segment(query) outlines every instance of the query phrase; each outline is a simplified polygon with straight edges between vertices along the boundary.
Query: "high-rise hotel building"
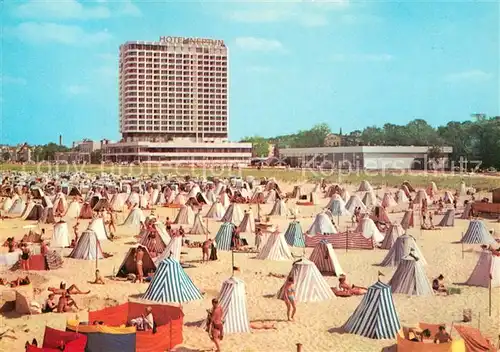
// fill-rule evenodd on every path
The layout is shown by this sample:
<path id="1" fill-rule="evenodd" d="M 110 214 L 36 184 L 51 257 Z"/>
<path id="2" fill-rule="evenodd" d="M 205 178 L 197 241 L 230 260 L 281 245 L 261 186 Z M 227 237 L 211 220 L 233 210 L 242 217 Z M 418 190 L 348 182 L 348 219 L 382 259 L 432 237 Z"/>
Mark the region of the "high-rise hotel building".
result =
<path id="1" fill-rule="evenodd" d="M 174 37 L 161 37 L 159 42 L 127 42 L 120 47 L 119 68 L 119 106 L 121 142 L 107 145 L 103 153 L 105 160 L 117 162 L 126 161 L 173 163 L 199 163 L 200 161 L 212 163 L 247 163 L 251 154 L 251 145 L 244 143 L 228 143 L 229 112 L 228 107 L 228 49 L 223 40 Z"/>

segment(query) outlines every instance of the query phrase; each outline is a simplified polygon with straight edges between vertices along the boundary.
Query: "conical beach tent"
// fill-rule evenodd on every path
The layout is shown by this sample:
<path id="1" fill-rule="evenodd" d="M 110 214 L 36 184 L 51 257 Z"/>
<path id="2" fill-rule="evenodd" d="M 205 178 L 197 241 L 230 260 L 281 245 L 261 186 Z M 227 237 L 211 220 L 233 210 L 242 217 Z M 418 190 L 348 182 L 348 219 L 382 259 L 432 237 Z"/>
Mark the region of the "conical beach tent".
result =
<path id="1" fill-rule="evenodd" d="M 75 259 L 89 260 L 102 259 L 104 258 L 101 247 L 100 243 L 97 238 L 96 234 L 91 230 L 88 229 L 83 232 L 78 241 L 75 247 L 70 254 L 69 257 Z"/>
<path id="2" fill-rule="evenodd" d="M 484 245 L 492 244 L 496 244 L 495 240 L 488 231 L 483 221 L 479 220 L 470 220 L 468 228 L 466 232 L 463 236 L 461 240 L 462 243 L 471 244 L 486 244 Z"/>
<path id="3" fill-rule="evenodd" d="M 312 236 L 316 235 L 327 234 L 335 234 L 338 232 L 337 230 L 328 216 L 325 212 L 322 212 L 317 214 L 315 219 L 306 233 L 312 235 Z"/>
<path id="4" fill-rule="evenodd" d="M 309 259 L 314 263 L 319 271 L 324 275 L 328 275 L 339 276 L 344 273 L 342 269 L 339 261 L 331 244 L 324 240 L 321 240 L 315 247 Z"/>
<path id="5" fill-rule="evenodd" d="M 169 235 L 167 234 L 168 237 L 166 238 L 160 234 L 160 233 L 154 223 L 147 226 L 146 231 L 142 235 L 139 242 L 141 245 L 147 248 L 152 257 L 155 257 L 159 255 L 164 252 L 170 239 Z"/>
<path id="6" fill-rule="evenodd" d="M 285 201 L 282 199 L 277 199 L 274 203 L 273 207 L 268 216 L 287 216 L 288 214 L 288 210 Z"/>
<path id="7" fill-rule="evenodd" d="M 265 244 L 256 257 L 256 259 L 265 260 L 277 260 L 275 261 L 284 260 L 293 260 L 293 257 L 291 253 L 287 243 L 282 233 L 276 232 L 277 233 L 270 234 Z"/>
<path id="8" fill-rule="evenodd" d="M 142 224 L 140 223 L 145 221 L 145 216 L 143 212 L 139 207 L 134 207 L 129 213 L 129 214 L 123 224 L 123 226 L 129 226 L 138 227 Z"/>
<path id="9" fill-rule="evenodd" d="M 404 204 L 409 202 L 409 200 L 404 190 L 401 189 L 397 191 L 396 195 L 396 199 L 398 204 Z"/>
<path id="10" fill-rule="evenodd" d="M 194 219 L 195 215 L 191 206 L 182 206 L 179 210 L 179 211 L 174 221 L 174 224 L 189 225 L 193 225 L 194 223 Z"/>
<path id="11" fill-rule="evenodd" d="M 391 207 L 397 206 L 397 203 L 393 197 L 390 193 L 385 193 L 382 200 L 381 205 L 386 208 Z"/>
<path id="12" fill-rule="evenodd" d="M 219 220 L 224 216 L 225 210 L 224 206 L 218 201 L 214 202 L 205 216 L 205 217 L 217 220 Z"/>
<path id="13" fill-rule="evenodd" d="M 406 230 L 410 228 L 410 227 L 414 227 L 414 214 L 413 210 L 409 210 L 405 211 L 404 215 L 401 221 L 401 224 L 402 228 Z"/>
<path id="14" fill-rule="evenodd" d="M 361 192 L 362 191 L 372 191 L 373 189 L 369 182 L 366 180 L 362 180 L 360 184 L 357 191 Z"/>
<path id="15" fill-rule="evenodd" d="M 329 285 L 325 279 L 321 274 L 315 264 L 309 260 L 305 259 L 300 259 L 294 263 L 288 277 L 294 277 L 295 295 L 296 302 L 318 302 L 332 299 L 335 297 Z M 278 292 L 276 297 L 282 300 L 284 299 L 286 281 Z"/>
<path id="16" fill-rule="evenodd" d="M 420 260 L 416 260 L 410 256 L 402 259 L 392 277 L 388 283 L 391 288 L 393 293 L 399 293 L 409 295 L 423 296 L 424 295 L 432 295 L 434 294 L 431 283 L 427 277 L 423 266 Z"/>
<path id="17" fill-rule="evenodd" d="M 346 208 L 346 207 L 345 203 L 343 199 L 339 197 L 332 197 L 332 198 L 326 208 L 331 211 L 332 215 L 335 216 L 350 216 L 351 214 Z"/>
<path id="18" fill-rule="evenodd" d="M 370 191 L 371 192 L 366 192 L 362 200 L 363 204 L 368 208 L 372 208 L 371 207 L 380 205 L 380 202 L 374 193 Z"/>
<path id="19" fill-rule="evenodd" d="M 363 202 L 361 200 L 358 195 L 353 194 L 349 199 L 346 204 L 346 210 L 350 212 L 350 213 L 354 213 L 355 208 L 359 207 L 360 209 L 361 207 L 361 211 L 364 212 L 368 209 L 367 208 Z"/>
<path id="20" fill-rule="evenodd" d="M 368 291 L 355 311 L 343 326 L 344 330 L 348 333 L 360 335 L 364 337 L 375 339 L 394 339 L 401 328 L 401 326 L 397 312 L 395 308 L 390 286 L 379 281 L 368 288 Z"/>
<path id="21" fill-rule="evenodd" d="M 440 227 L 453 227 L 454 225 L 455 213 L 455 209 L 453 208 L 449 208 L 451 209 L 448 209 L 441 220 L 438 225 Z"/>
<path id="22" fill-rule="evenodd" d="M 69 203 L 65 216 L 65 217 L 73 219 L 75 219 L 79 217 L 81 210 L 81 206 L 79 202 L 75 200 Z"/>
<path id="23" fill-rule="evenodd" d="M 383 249 L 391 249 L 396 240 L 398 238 L 404 234 L 404 230 L 400 224 L 395 223 L 390 226 L 381 244 L 380 248 Z"/>
<path id="24" fill-rule="evenodd" d="M 142 298 L 150 301 L 164 303 L 182 303 L 201 299 L 203 298 L 200 292 L 186 273 L 177 260 L 170 258 L 166 258 L 160 262 L 153 278 L 148 288 Z"/>
<path id="25" fill-rule="evenodd" d="M 197 213 L 195 216 L 194 222 L 192 227 L 190 231 L 189 230 L 189 234 L 199 234 L 206 235 L 209 233 L 207 228 L 203 225 L 200 213 Z"/>
<path id="26" fill-rule="evenodd" d="M 234 203 L 231 203 L 227 209 L 224 215 L 221 219 L 222 222 L 231 222 L 235 224 L 238 223 L 238 224 L 242 221 L 243 217 L 243 213 L 239 205 Z"/>
<path id="27" fill-rule="evenodd" d="M 233 230 L 235 229 L 235 225 L 234 224 L 229 222 L 222 223 L 216 235 L 215 240 L 216 246 L 218 250 L 225 251 L 230 251 L 231 249 L 231 242 Z"/>
<path id="28" fill-rule="evenodd" d="M 375 243 L 379 243 L 383 241 L 384 237 L 378 229 L 373 220 L 366 216 L 360 220 L 360 221 L 357 227 L 354 232 L 356 232 L 360 233 L 366 238 L 372 238 Z"/>
<path id="29" fill-rule="evenodd" d="M 252 211 L 251 210 L 249 211 L 245 211 L 244 216 L 239 226 L 238 225 L 238 229 L 241 234 L 246 233 L 255 233 L 255 219 Z"/>
<path id="30" fill-rule="evenodd" d="M 488 288 L 491 280 L 491 288 L 500 287 L 500 257 L 492 254 L 492 252 L 488 250 L 481 251 L 481 253 L 477 263 L 466 283 L 466 285 L 484 287 Z"/>
<path id="31" fill-rule="evenodd" d="M 88 228 L 92 230 L 96 233 L 97 238 L 101 241 L 105 240 L 109 240 L 109 238 L 107 230 L 104 223 L 104 219 L 102 218 L 97 218 L 93 219 Z"/>
<path id="32" fill-rule="evenodd" d="M 304 248 L 305 246 L 304 235 L 299 221 L 294 221 L 290 222 L 286 231 L 285 232 L 284 236 L 286 241 L 289 246 L 296 247 Z"/>
<path id="33" fill-rule="evenodd" d="M 402 259 L 407 257 L 411 254 L 419 259 L 421 264 L 426 265 L 427 263 L 423 255 L 414 238 L 408 234 L 404 234 L 396 239 L 396 241 L 391 248 L 383 260 L 380 265 L 385 267 L 390 266 L 397 267 Z"/>
<path id="34" fill-rule="evenodd" d="M 68 224 L 62 220 L 54 225 L 53 234 L 52 238 L 50 243 L 51 247 L 55 247 L 64 248 L 69 247 L 71 243 L 69 239 Z"/>
<path id="35" fill-rule="evenodd" d="M 223 282 L 218 299 L 220 307 L 222 308 L 223 314 L 223 321 L 224 333 L 250 333 L 250 327 L 247 309 L 245 284 L 243 280 L 235 277 L 232 277 Z M 204 320 L 201 327 L 206 329 L 206 320 Z"/>
<path id="36" fill-rule="evenodd" d="M 142 268 L 143 276 L 146 277 L 150 271 L 156 271 L 156 267 L 146 247 L 135 245 L 129 249 L 122 262 L 120 266 L 116 275 L 118 277 L 127 277 L 128 274 L 133 274 L 138 275 L 136 262 L 135 257 L 137 251 L 140 246 L 143 251 L 143 264 Z"/>

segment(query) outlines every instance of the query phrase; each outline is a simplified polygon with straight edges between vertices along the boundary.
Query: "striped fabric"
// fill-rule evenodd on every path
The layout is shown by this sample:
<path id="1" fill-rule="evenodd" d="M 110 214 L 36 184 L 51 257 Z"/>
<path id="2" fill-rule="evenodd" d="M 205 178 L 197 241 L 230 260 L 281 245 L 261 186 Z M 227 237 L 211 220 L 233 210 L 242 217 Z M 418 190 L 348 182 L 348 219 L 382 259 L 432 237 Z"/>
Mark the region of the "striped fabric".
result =
<path id="1" fill-rule="evenodd" d="M 472 202 L 467 202 L 469 203 L 465 204 L 463 212 L 461 216 L 460 215 L 460 219 L 469 219 L 471 217 L 472 209 Z"/>
<path id="2" fill-rule="evenodd" d="M 265 260 L 293 260 L 293 257 L 290 251 L 290 249 L 282 233 L 274 233 L 270 234 L 267 241 L 256 257 L 256 259 Z"/>
<path id="3" fill-rule="evenodd" d="M 142 298 L 150 301 L 164 303 L 181 303 L 201 299 L 203 298 L 200 292 L 186 273 L 177 260 L 170 258 L 166 258 L 160 262 L 151 282 Z"/>
<path id="4" fill-rule="evenodd" d="M 298 302 L 318 302 L 333 299 L 335 296 L 325 278 L 323 277 L 314 263 L 306 259 L 302 259 L 294 263 L 288 277 L 294 277 L 295 295 L 295 300 Z M 277 294 L 277 298 L 283 300 L 284 298 L 286 281 Z"/>
<path id="5" fill-rule="evenodd" d="M 381 249 L 390 249 L 393 245 L 398 237 L 399 237 L 404 234 L 404 230 L 400 224 L 395 223 L 391 225 L 391 226 L 388 230 L 385 236 L 383 241 L 380 246 Z"/>
<path id="6" fill-rule="evenodd" d="M 302 248 L 305 247 L 304 236 L 300 223 L 301 222 L 295 221 L 291 221 L 293 222 L 290 222 L 288 227 L 284 235 L 287 244 L 293 247 L 298 247 Z"/>
<path id="7" fill-rule="evenodd" d="M 245 284 L 243 280 L 235 277 L 232 277 L 223 282 L 221 290 L 219 295 L 218 300 L 223 312 L 224 329 L 224 333 L 247 333 L 251 332 L 247 310 Z M 205 330 L 207 321 L 203 320 L 201 327 Z"/>
<path id="8" fill-rule="evenodd" d="M 423 265 L 418 261 L 410 257 L 408 257 L 401 260 L 396 270 L 388 283 L 391 287 L 393 293 L 399 293 L 409 295 L 423 296 L 424 295 L 433 295 L 434 293 L 430 282 L 426 275 Z"/>
<path id="9" fill-rule="evenodd" d="M 233 230 L 236 226 L 234 224 L 229 222 L 224 222 L 220 227 L 216 235 L 215 240 L 216 246 L 218 250 L 225 251 L 230 251 L 231 249 L 231 242 Z"/>
<path id="10" fill-rule="evenodd" d="M 155 260 L 157 264 L 163 260 L 170 257 L 180 262 L 180 258 L 182 246 L 182 236 L 174 236 L 172 237 L 171 237 L 170 241 L 162 252 L 160 256 Z"/>
<path id="11" fill-rule="evenodd" d="M 254 233 L 255 231 L 255 219 L 252 210 L 245 212 L 244 216 L 239 226 L 238 225 L 238 230 L 242 233 Z"/>
<path id="12" fill-rule="evenodd" d="M 398 315 L 395 308 L 391 292 L 391 287 L 379 281 L 370 287 L 360 304 L 351 316 L 343 326 L 344 330 L 348 333 L 356 334 L 365 337 L 375 339 L 394 339 L 401 327 Z"/>
<path id="13" fill-rule="evenodd" d="M 326 274 L 329 275 L 339 276 L 344 273 L 342 269 L 339 261 L 331 244 L 326 241 L 322 240 L 317 244 L 312 253 L 309 259 L 314 263 L 319 271 L 324 275 Z"/>
<path id="14" fill-rule="evenodd" d="M 102 251 L 101 246 L 94 231 L 87 229 L 82 234 L 77 243 L 75 247 L 70 254 L 69 257 L 75 259 L 89 260 L 102 259 L 104 258 Z"/>
<path id="15" fill-rule="evenodd" d="M 410 227 L 414 227 L 414 215 L 413 210 L 406 210 L 402 220 L 401 221 L 401 226 L 406 230 L 410 228 Z"/>
<path id="16" fill-rule="evenodd" d="M 195 213 L 194 215 L 193 209 L 189 206 L 184 206 L 180 208 L 178 213 L 173 223 L 175 224 L 188 225 L 193 225 L 194 223 Z"/>
<path id="17" fill-rule="evenodd" d="M 239 205 L 234 203 L 231 203 L 227 209 L 224 215 L 221 220 L 223 222 L 231 222 L 235 224 L 241 222 L 243 218 L 243 213 Z"/>
<path id="18" fill-rule="evenodd" d="M 372 239 L 365 238 L 362 234 L 354 232 L 345 232 L 332 235 L 312 236 L 305 236 L 305 241 L 306 247 L 314 247 L 322 240 L 324 240 L 331 244 L 336 249 L 345 249 L 347 245 L 347 249 L 362 249 L 369 250 L 374 249 L 374 244 Z"/>
<path id="19" fill-rule="evenodd" d="M 96 233 L 97 238 L 101 241 L 110 239 L 108 232 L 105 226 L 104 219 L 102 218 L 97 218 L 93 219 L 88 228 L 92 230 Z"/>
<path id="20" fill-rule="evenodd" d="M 157 230 L 153 226 L 155 225 L 150 225 L 151 227 L 145 231 L 141 238 L 139 242 L 141 245 L 145 246 L 152 255 L 152 256 L 156 256 L 164 252 L 167 246 L 163 239 L 159 234 Z"/>
<path id="21" fill-rule="evenodd" d="M 484 287 L 488 288 L 491 280 L 491 288 L 500 287 L 500 257 L 498 256 L 492 255 L 491 251 L 486 250 L 481 252 L 480 256 L 476 265 L 466 283 L 467 285 L 474 286 Z"/>
<path id="22" fill-rule="evenodd" d="M 197 234 L 206 235 L 208 234 L 208 230 L 203 224 L 201 218 L 200 213 L 197 213 L 195 216 L 194 222 L 193 226 L 189 232 L 189 234 Z"/>
<path id="23" fill-rule="evenodd" d="M 455 209 L 453 208 L 449 208 L 451 209 L 448 209 L 441 220 L 438 224 L 439 227 L 453 227 L 454 225 L 455 213 Z"/>
<path id="24" fill-rule="evenodd" d="M 486 245 L 491 244 L 495 244 L 496 242 L 495 240 L 488 231 L 483 221 L 477 220 L 470 220 L 468 228 L 466 232 L 463 236 L 461 240 L 462 243 L 471 244 L 484 244 Z"/>
<path id="25" fill-rule="evenodd" d="M 322 212 L 317 214 L 315 219 L 306 233 L 312 236 L 316 235 L 331 234 L 335 234 L 338 232 L 337 230 L 328 216 L 325 212 Z"/>
<path id="26" fill-rule="evenodd" d="M 271 211 L 268 215 L 269 216 L 287 216 L 288 212 L 288 210 L 285 202 L 281 199 L 277 199 L 275 202 Z"/>
<path id="27" fill-rule="evenodd" d="M 411 252 L 415 257 L 419 258 L 419 262 L 423 265 L 426 265 L 427 263 L 423 255 L 414 238 L 408 234 L 404 234 L 396 239 L 396 241 L 389 251 L 386 256 L 383 260 L 380 265 L 384 267 L 388 266 L 397 267 L 402 259 L 408 257 Z"/>

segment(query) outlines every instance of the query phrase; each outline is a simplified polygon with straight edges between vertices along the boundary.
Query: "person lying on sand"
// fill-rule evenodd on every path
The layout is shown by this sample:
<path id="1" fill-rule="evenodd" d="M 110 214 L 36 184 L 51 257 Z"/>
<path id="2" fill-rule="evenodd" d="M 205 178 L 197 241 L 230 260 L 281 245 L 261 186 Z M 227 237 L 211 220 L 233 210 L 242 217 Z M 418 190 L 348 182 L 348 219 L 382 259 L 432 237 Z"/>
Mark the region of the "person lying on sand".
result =
<path id="1" fill-rule="evenodd" d="M 60 285 L 59 289 L 51 287 L 48 288 L 48 292 L 49 290 L 55 294 L 64 294 L 62 293 L 71 294 L 88 294 L 91 292 L 90 290 L 85 292 L 81 291 L 75 284 L 73 284 L 68 288 L 66 290 L 66 284 L 64 281 L 60 283 Z"/>
<path id="2" fill-rule="evenodd" d="M 15 287 L 29 285 L 31 282 L 28 276 L 24 277 L 26 278 L 18 278 L 15 280 L 14 280 L 9 283 L 10 287 Z"/>
<path id="3" fill-rule="evenodd" d="M 435 293 L 438 294 L 442 294 L 447 295 L 447 290 L 443 282 L 444 282 L 444 277 L 441 273 L 437 278 L 434 279 L 432 283 L 432 287 Z"/>
<path id="4" fill-rule="evenodd" d="M 339 290 L 348 292 L 353 295 L 362 295 L 366 293 L 367 292 L 367 288 L 355 286 L 348 283 L 346 279 L 346 275 L 340 275 L 339 278 Z"/>
<path id="5" fill-rule="evenodd" d="M 99 284 L 103 285 L 105 284 L 104 280 L 101 275 L 99 270 L 97 269 L 96 268 L 95 275 L 95 280 L 90 284 Z"/>

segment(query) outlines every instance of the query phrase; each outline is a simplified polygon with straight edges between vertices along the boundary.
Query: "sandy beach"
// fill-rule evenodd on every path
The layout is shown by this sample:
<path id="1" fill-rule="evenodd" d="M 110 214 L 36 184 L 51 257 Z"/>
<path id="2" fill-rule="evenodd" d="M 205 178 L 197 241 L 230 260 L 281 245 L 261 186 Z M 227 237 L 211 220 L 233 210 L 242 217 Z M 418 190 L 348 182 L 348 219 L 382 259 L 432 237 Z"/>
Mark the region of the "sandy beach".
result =
<path id="1" fill-rule="evenodd" d="M 246 284 L 248 314 L 251 321 L 267 320 L 276 322 L 274 330 L 255 330 L 248 334 L 226 335 L 222 343 L 223 351 L 259 352 L 264 351 L 295 351 L 297 343 L 301 343 L 304 351 L 377 351 L 395 344 L 395 340 L 374 340 L 344 333 L 339 329 L 354 311 L 363 297 L 335 298 L 328 301 L 316 303 L 299 303 L 295 322 L 286 322 L 285 304 L 274 297 L 285 280 L 269 276 L 269 273 L 288 274 L 293 261 L 265 261 L 253 259 L 256 255 L 237 253 L 234 264 L 241 269 L 235 275 L 244 280 Z M 416 215 L 416 227 L 406 231 L 415 237 L 428 263 L 425 269 L 429 280 L 443 273 L 447 286 L 459 286 L 462 293 L 445 297 L 441 296 L 421 297 L 393 294 L 394 300 L 402 325 L 413 325 L 419 322 L 452 324 L 461 321 L 464 308 L 473 311 L 472 326 L 478 327 L 495 345 L 500 329 L 500 288 L 494 288 L 492 295 L 492 315 L 488 315 L 488 288 L 461 286 L 455 284 L 465 282 L 476 264 L 480 247 L 476 245 L 465 246 L 466 253 L 462 254 L 462 245 L 453 243 L 459 240 L 467 228 L 469 221 L 456 219 L 454 227 L 422 232 L 418 227 L 419 221 Z M 33 281 L 42 291 L 37 300 L 43 302 L 47 296 L 47 286 L 57 286 L 63 280 L 84 290 L 91 290 L 91 294 L 74 296 L 81 307 L 92 310 L 126 302 L 129 296 L 144 293 L 148 285 L 109 281 L 104 286 L 88 284 L 94 277 L 96 262 L 64 258 L 63 268 L 52 271 L 30 272 Z M 211 299 L 217 296 L 222 282 L 232 275 L 231 253 L 218 251 L 219 261 L 204 263 L 196 263 L 194 268 L 185 269 L 198 288 L 205 293 L 203 300 L 186 303 L 184 307 L 184 343 L 175 351 L 206 351 L 214 347 L 205 331 L 195 325 L 206 317 L 205 310 L 209 308 Z M 68 319 L 87 319 L 86 310 L 78 313 L 59 314 L 53 313 L 18 317 L 14 312 L 6 312 L 0 318 L 0 329 L 13 328 L 16 339 L 4 338 L 0 340 L 0 351 L 23 351 L 25 341 L 35 337 L 42 342 L 45 325 L 64 330 Z M 376 282 L 379 269 L 384 274 L 381 281 L 388 281 L 396 268 L 377 267 L 388 251 L 376 249 L 372 251 L 352 250 L 335 250 L 337 256 L 351 283 L 366 287 Z M 112 254 L 111 258 L 98 261 L 98 267 L 104 276 L 115 274 L 138 230 L 118 226 L 117 240 L 101 243 L 103 251 Z M 19 240 L 27 232 L 22 226 L 34 223 L 17 219 L 7 219 L 0 222 L 0 242 L 12 236 Z M 298 207 L 300 211 L 298 218 L 305 232 L 317 214 L 330 200 L 319 196 L 320 205 Z M 201 260 L 201 249 L 183 247 L 182 261 Z M 154 212 L 162 222 L 167 217 L 174 218 L 178 210 L 156 207 Z M 270 221 L 283 232 L 291 219 L 272 217 Z M 208 222 L 210 237 L 214 238 L 221 223 L 212 220 Z M 10 272 L 6 266 L 0 272 L 1 278 L 15 278 L 23 272 Z M 500 223 L 492 220 L 484 220 L 488 228 L 500 234 Z M 351 217 L 341 217 L 339 225 L 342 231 L 351 225 Z M 388 213 L 391 221 L 400 221 L 404 213 Z M 47 231 L 47 238 L 52 237 L 53 225 L 39 225 Z M 261 207 L 261 214 L 268 214 L 273 204 L 266 204 Z M 331 287 L 338 285 L 337 277 L 326 277 Z M 205 236 L 187 236 L 191 241 L 203 241 Z M 299 248 L 292 248 L 293 255 L 300 256 L 304 251 Z M 89 220 L 80 220 L 80 231 L 84 230 Z M 6 290 L 2 295 L 4 304 L 11 294 Z M 291 191 L 293 185 L 279 184 L 286 191 Z M 302 190 L 311 191 L 315 185 L 305 184 Z M 311 254 L 313 248 L 305 248 L 306 258 Z M 120 213 L 119 223 L 125 219 L 127 213 Z M 63 249 L 60 253 L 65 257 L 71 250 Z M 70 230 L 76 221 L 67 219 Z M 380 189 L 375 192 L 382 196 L 387 189 Z M 442 216 L 436 215 L 433 223 L 438 223 Z M 242 210 L 248 209 L 249 205 L 241 205 Z M 353 194 L 356 189 L 352 187 L 348 190 Z M 210 207 L 204 206 L 203 215 Z M 7 247 L 1 247 L 2 252 L 7 252 Z M 295 207 L 290 200 L 288 207 Z M 252 209 L 256 216 L 255 204 Z M 395 188 L 387 190 L 395 193 Z M 464 196 L 458 204 L 463 204 Z"/>

